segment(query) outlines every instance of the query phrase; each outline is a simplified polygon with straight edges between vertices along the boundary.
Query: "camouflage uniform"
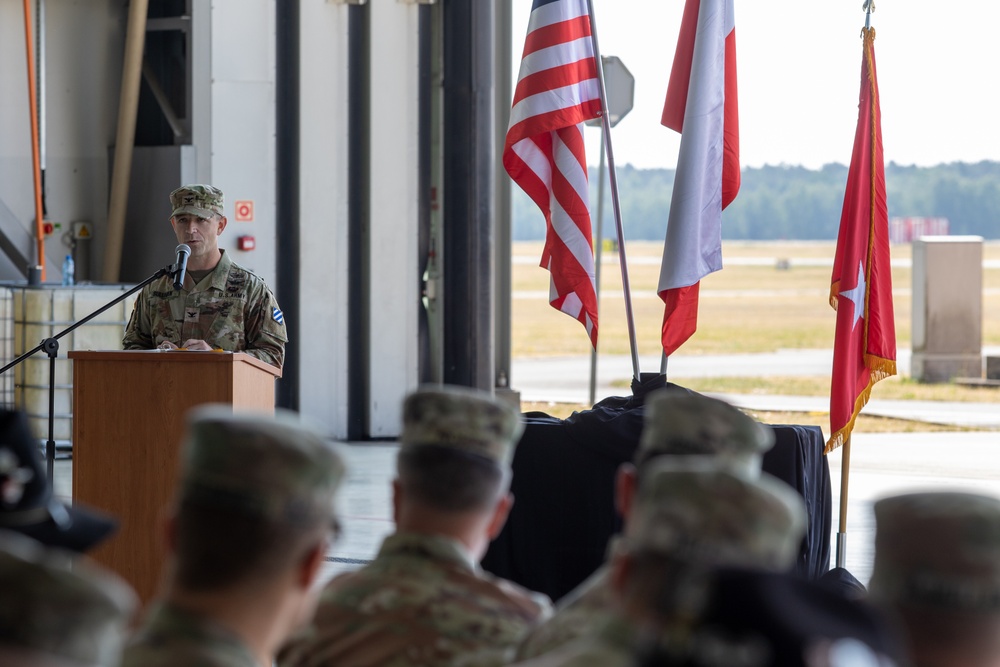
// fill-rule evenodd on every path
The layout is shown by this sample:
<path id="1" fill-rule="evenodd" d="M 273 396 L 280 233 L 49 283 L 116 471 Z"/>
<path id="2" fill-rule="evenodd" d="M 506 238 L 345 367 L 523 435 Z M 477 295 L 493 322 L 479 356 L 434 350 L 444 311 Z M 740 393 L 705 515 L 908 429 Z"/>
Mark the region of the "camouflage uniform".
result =
<path id="1" fill-rule="evenodd" d="M 0 530 L 0 665 L 50 664 L 50 660 L 82 667 L 117 665 L 131 615 L 138 601 L 130 587 L 116 575 L 69 552 L 48 548 L 20 534 Z"/>
<path id="2" fill-rule="evenodd" d="M 383 667 L 466 665 L 473 667 L 508 664 L 506 652 L 548 608 L 546 599 L 481 571 L 457 542 L 438 536 L 397 533 L 386 538 L 375 560 L 359 571 L 335 577 L 324 589 L 315 618 L 308 630 L 280 655 L 279 665 L 310 667 L 341 665 Z"/>
<path id="3" fill-rule="evenodd" d="M 124 349 L 154 349 L 166 341 L 178 346 L 191 339 L 203 340 L 214 348 L 235 352 L 244 352 L 281 369 L 283 363 L 284 347 L 288 340 L 282 313 L 273 295 L 261 278 L 232 262 L 223 249 L 219 262 L 213 270 L 196 284 L 190 273 L 186 274 L 181 291 L 174 290 L 172 275 L 164 276 L 144 287 L 137 299 L 122 342 Z M 172 218 L 185 215 L 214 220 L 224 215 L 224 193 L 213 185 L 184 185 L 170 193 Z"/>
<path id="4" fill-rule="evenodd" d="M 124 349 L 155 349 L 161 342 L 168 341 L 180 346 L 188 339 L 200 339 L 226 351 L 241 351 L 277 367 L 282 366 L 287 335 L 282 314 L 273 295 L 261 278 L 232 262 L 223 250 L 222 257 L 213 271 L 196 285 L 190 275 L 186 276 L 183 288 L 178 292 L 173 289 L 171 276 L 164 276 L 143 288 L 137 299 L 122 341 Z"/>
<path id="5" fill-rule="evenodd" d="M 121 667 L 247 667 L 258 667 L 257 659 L 241 639 L 210 619 L 165 603 L 153 609 L 140 630 L 132 639 L 130 646 L 123 656 Z"/>
<path id="6" fill-rule="evenodd" d="M 588 633 L 586 637 L 578 636 L 544 654 L 526 662 L 515 664 L 527 667 L 631 667 L 636 664 L 634 654 L 639 644 L 639 637 L 634 623 L 619 615 L 612 612 L 605 615 L 595 624 L 588 624 Z"/>
<path id="7" fill-rule="evenodd" d="M 446 536 L 396 531 L 384 541 L 375 559 L 360 570 L 334 578 L 323 591 L 313 623 L 278 655 L 282 667 L 332 666 L 371 667 L 484 667 L 507 664 L 514 646 L 530 626 L 551 612 L 548 598 L 483 572 L 462 544 Z M 489 460 L 506 470 L 522 428 L 517 412 L 481 392 L 454 388 L 419 389 L 404 402 L 401 450 L 426 446 L 459 450 L 466 456 Z"/>
<path id="8" fill-rule="evenodd" d="M 644 426 L 635 458 L 640 465 L 662 455 L 685 456 L 705 456 L 734 472 L 751 477 L 759 477 L 762 455 L 774 445 L 773 431 L 734 407 L 722 401 L 701 395 L 659 390 L 647 396 L 644 408 Z M 608 579 L 609 567 L 605 563 L 559 603 L 556 613 L 549 620 L 533 629 L 518 649 L 517 656 L 522 659 L 540 655 L 577 638 L 591 634 L 609 618 L 613 598 Z"/>
<path id="9" fill-rule="evenodd" d="M 657 554 L 666 558 L 663 568 L 674 568 L 678 575 L 674 579 L 685 584 L 671 591 L 677 599 L 657 601 L 667 607 L 677 606 L 679 618 L 691 618 L 688 606 L 699 604 L 699 578 L 686 572 L 733 564 L 770 569 L 784 569 L 793 562 L 805 528 L 805 511 L 799 496 L 784 484 L 766 479 L 750 480 L 718 466 L 701 456 L 654 460 L 644 469 L 626 534 L 615 545 L 615 551 L 625 554 Z M 632 665 L 638 645 L 635 621 L 624 616 L 609 582 L 610 569 L 604 567 L 605 574 L 584 595 L 590 600 L 597 599 L 597 585 L 604 588 L 599 595 L 611 603 L 599 615 L 587 617 L 574 611 L 575 617 L 585 628 L 571 640 L 558 646 L 540 647 L 534 658 L 516 664 L 525 667 L 612 667 Z"/>

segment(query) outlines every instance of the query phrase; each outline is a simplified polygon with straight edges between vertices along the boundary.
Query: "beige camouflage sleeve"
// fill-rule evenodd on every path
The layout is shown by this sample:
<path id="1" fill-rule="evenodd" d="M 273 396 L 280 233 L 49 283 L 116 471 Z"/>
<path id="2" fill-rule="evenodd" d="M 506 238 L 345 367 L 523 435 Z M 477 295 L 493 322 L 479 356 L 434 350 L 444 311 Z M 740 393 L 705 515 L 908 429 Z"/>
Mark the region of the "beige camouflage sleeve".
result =
<path id="1" fill-rule="evenodd" d="M 253 297 L 248 300 L 248 309 L 245 326 L 246 353 L 279 368 L 283 366 L 284 348 L 288 338 L 282 313 L 271 291 L 262 282 L 259 289 L 254 290 Z"/>
<path id="2" fill-rule="evenodd" d="M 123 350 L 150 349 L 154 347 L 149 327 L 149 320 L 147 310 L 147 303 L 148 299 L 147 288 L 143 288 L 135 301 L 130 319 L 126 327 L 122 342 Z"/>

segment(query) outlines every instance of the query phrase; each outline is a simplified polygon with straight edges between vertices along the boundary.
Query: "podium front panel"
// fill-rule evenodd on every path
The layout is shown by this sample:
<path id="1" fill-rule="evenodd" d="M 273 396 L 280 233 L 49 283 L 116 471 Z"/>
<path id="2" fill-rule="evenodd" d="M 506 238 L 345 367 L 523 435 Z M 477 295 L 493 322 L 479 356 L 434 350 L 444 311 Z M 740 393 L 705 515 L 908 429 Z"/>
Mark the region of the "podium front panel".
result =
<path id="1" fill-rule="evenodd" d="M 245 354 L 167 351 L 119 351 L 111 352 L 70 352 L 74 363 L 73 500 L 106 511 L 119 520 L 119 532 L 89 555 L 111 568 L 132 584 L 143 601 L 149 600 L 156 591 L 164 558 L 163 527 L 176 482 L 180 447 L 187 411 L 198 405 L 215 402 L 231 405 L 236 409 L 274 411 L 274 381 L 279 371 Z"/>

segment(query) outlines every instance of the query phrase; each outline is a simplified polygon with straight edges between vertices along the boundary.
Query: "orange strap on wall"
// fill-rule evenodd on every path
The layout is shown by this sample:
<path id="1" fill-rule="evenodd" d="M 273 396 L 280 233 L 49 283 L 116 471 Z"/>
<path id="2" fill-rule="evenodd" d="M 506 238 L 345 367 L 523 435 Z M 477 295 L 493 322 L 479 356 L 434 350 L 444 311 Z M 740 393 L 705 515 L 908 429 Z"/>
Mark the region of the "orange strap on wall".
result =
<path id="1" fill-rule="evenodd" d="M 35 67 L 34 44 L 31 15 L 30 0 L 23 0 L 27 67 L 28 77 L 29 100 L 32 150 L 33 174 L 35 199 L 36 219 L 37 260 L 41 270 L 41 280 L 46 280 L 46 273 L 44 243 L 44 216 L 42 198 L 39 133 L 37 107 L 37 89 Z"/>

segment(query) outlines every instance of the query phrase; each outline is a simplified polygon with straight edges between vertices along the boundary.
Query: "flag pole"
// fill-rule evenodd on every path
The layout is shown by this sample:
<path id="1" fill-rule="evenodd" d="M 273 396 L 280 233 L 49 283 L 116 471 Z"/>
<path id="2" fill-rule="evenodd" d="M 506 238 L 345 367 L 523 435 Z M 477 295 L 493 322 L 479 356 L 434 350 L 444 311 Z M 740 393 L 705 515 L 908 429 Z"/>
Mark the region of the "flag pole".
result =
<path id="1" fill-rule="evenodd" d="M 849 434 L 842 447 L 841 485 L 840 494 L 840 505 L 839 526 L 836 543 L 836 567 L 845 569 L 846 557 L 847 529 L 848 501 L 850 463 L 850 454 L 851 438 Z"/>
<path id="2" fill-rule="evenodd" d="M 593 0 L 587 0 L 591 29 L 591 36 L 599 83 L 599 90 L 602 112 L 602 130 L 603 146 L 606 150 L 612 202 L 616 227 L 626 316 L 629 338 L 634 381 L 638 382 L 640 378 L 639 362 L 628 272 L 625 250 L 625 243 L 615 164 L 610 135 L 610 125 L 602 57 L 599 47 L 593 4 Z"/>
<path id="3" fill-rule="evenodd" d="M 840 495 L 840 514 L 836 545 L 836 566 L 840 568 L 846 568 L 847 528 L 850 458 L 851 435 L 849 432 L 842 446 L 841 486 Z M 865 0 L 863 7 L 866 13 L 865 26 L 865 31 L 870 30 L 870 16 L 875 7 L 874 0 Z M 873 137 L 872 145 L 873 157 L 872 167 L 874 170 L 874 161 L 875 141 L 874 136 L 876 119 L 873 111 L 872 127 Z M 872 202 L 870 210 L 874 211 L 875 192 L 873 187 L 871 194 Z M 871 251 L 869 247 L 869 267 L 871 260 Z M 867 321 L 868 314 L 866 309 L 865 317 Z"/>
<path id="4" fill-rule="evenodd" d="M 605 147 L 603 139 L 604 128 L 602 124 L 602 138 L 599 165 L 599 175 L 598 196 L 596 220 L 596 227 L 594 235 L 595 243 L 595 292 L 597 300 L 598 314 L 600 309 L 601 270 L 603 246 L 603 215 L 604 193 Z M 589 395 L 589 405 L 594 405 L 596 398 L 596 388 L 598 353 L 596 341 L 591 350 L 591 365 Z"/>

